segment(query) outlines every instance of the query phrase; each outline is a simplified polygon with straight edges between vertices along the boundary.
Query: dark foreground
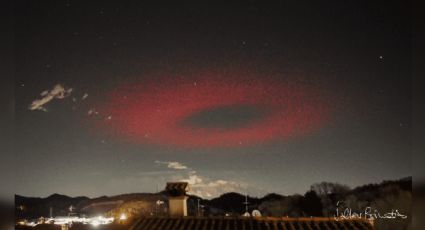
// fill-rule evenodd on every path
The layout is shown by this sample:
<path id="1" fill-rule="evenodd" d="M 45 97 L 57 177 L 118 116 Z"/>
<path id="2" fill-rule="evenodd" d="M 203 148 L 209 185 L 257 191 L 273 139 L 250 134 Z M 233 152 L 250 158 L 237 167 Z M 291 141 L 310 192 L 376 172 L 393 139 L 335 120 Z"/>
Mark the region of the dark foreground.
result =
<path id="1" fill-rule="evenodd" d="M 118 224 L 101 225 L 97 226 L 78 224 L 74 224 L 68 229 L 71 230 L 95 230 L 93 229 L 100 230 L 125 230 L 130 228 L 130 225 Z M 24 226 L 16 226 L 15 229 L 18 230 L 61 230 L 61 226 L 57 225 L 47 224 L 41 224 L 34 227 Z"/>

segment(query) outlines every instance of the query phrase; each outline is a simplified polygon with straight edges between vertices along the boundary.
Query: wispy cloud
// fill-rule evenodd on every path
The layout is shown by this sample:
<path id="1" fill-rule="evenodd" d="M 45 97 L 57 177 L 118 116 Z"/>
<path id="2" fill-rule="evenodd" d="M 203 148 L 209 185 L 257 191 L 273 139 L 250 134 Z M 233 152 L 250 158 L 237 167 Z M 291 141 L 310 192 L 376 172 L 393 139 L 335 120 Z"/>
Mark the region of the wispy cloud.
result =
<path id="1" fill-rule="evenodd" d="M 83 100 L 87 99 L 88 95 L 89 97 L 88 93 L 86 93 L 82 96 L 81 100 Z"/>
<path id="2" fill-rule="evenodd" d="M 28 109 L 31 110 L 39 110 L 47 112 L 45 105 L 54 99 L 63 99 L 71 95 L 73 89 L 71 88 L 66 89 L 65 87 L 60 84 L 56 84 L 51 90 L 44 90 L 44 91 L 40 93 L 41 98 L 35 100 L 29 105 Z"/>
<path id="3" fill-rule="evenodd" d="M 97 112 L 95 108 L 92 108 L 88 110 L 87 115 L 91 116 L 92 115 L 98 115 L 99 114 L 98 111 Z"/>
<path id="4" fill-rule="evenodd" d="M 177 170 L 184 170 L 189 168 L 183 164 L 179 162 L 173 161 L 158 161 L 158 160 L 154 162 L 157 164 L 162 164 L 167 165 L 167 168 L 169 168 Z"/>

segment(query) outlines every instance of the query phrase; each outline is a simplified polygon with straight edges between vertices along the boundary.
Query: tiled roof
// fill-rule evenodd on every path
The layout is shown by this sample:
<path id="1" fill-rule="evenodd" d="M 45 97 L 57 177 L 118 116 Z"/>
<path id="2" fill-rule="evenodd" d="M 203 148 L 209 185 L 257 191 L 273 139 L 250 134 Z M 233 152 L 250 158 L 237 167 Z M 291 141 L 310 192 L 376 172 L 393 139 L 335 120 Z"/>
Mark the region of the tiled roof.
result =
<path id="1" fill-rule="evenodd" d="M 375 228 L 367 221 L 363 219 L 340 220 L 338 221 L 333 218 L 251 218 L 211 217 L 182 217 L 178 218 L 164 217 L 145 217 L 136 221 L 130 230 L 317 230 L 321 229 L 328 230 L 371 230 Z"/>
<path id="2" fill-rule="evenodd" d="M 169 195 L 175 195 L 173 196 L 181 195 L 185 195 L 188 190 L 188 183 L 186 182 L 168 182 L 165 189 Z"/>
<path id="3" fill-rule="evenodd" d="M 166 190 L 168 191 L 169 190 L 186 190 L 188 186 L 188 183 L 186 182 L 168 182 L 166 186 Z"/>

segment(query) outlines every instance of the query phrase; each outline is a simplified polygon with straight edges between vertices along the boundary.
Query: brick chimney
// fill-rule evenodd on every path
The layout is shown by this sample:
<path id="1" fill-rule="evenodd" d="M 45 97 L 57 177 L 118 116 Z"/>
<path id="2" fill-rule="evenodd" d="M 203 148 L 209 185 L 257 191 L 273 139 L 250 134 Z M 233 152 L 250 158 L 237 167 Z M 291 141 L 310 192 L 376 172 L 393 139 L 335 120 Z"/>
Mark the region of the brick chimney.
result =
<path id="1" fill-rule="evenodd" d="M 182 217 L 187 216 L 187 201 L 188 197 L 186 193 L 187 193 L 188 189 L 188 183 L 186 182 L 167 182 L 166 189 L 167 195 L 168 193 L 169 211 L 169 215 L 175 217 Z"/>

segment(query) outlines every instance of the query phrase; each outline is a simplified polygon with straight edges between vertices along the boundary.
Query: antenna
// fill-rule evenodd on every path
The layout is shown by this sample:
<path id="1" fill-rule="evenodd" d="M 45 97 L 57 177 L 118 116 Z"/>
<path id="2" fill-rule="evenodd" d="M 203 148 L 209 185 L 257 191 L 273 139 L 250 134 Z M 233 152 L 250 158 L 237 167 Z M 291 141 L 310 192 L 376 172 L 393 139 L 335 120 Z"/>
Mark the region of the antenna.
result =
<path id="1" fill-rule="evenodd" d="M 245 202 L 242 204 L 245 204 L 245 212 L 248 212 L 248 204 L 249 204 L 248 200 L 248 196 L 246 193 L 245 198 Z"/>
<path id="2" fill-rule="evenodd" d="M 246 193 L 245 198 L 245 202 L 242 203 L 245 205 L 245 213 L 241 216 L 246 217 L 250 217 L 250 215 L 248 211 L 248 204 L 249 204 L 248 200 L 248 196 Z"/>

